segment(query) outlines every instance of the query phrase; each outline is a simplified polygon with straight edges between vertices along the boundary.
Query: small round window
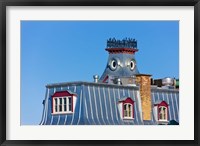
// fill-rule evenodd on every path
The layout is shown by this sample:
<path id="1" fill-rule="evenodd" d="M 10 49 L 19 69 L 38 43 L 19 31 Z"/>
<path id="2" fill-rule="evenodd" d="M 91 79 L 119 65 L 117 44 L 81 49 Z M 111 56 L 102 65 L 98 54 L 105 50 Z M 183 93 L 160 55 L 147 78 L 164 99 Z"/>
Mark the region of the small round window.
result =
<path id="1" fill-rule="evenodd" d="M 131 60 L 130 63 L 130 69 L 133 70 L 134 70 L 136 64 L 134 60 Z"/>
<path id="2" fill-rule="evenodd" d="M 117 60 L 113 59 L 110 61 L 110 62 L 109 66 L 111 70 L 116 70 L 118 63 L 117 65 Z"/>

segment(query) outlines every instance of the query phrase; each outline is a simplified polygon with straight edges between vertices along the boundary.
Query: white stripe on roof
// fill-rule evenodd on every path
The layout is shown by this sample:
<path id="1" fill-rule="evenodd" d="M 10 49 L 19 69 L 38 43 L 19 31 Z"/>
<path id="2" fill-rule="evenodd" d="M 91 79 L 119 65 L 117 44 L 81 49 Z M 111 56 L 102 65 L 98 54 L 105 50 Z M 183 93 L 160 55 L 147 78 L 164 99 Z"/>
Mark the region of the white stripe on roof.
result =
<path id="1" fill-rule="evenodd" d="M 88 114 L 87 105 L 85 97 L 84 99 L 85 103 L 84 101 L 86 111 L 86 115 L 87 119 L 88 119 Z M 88 121 L 89 121 L 90 120 L 88 120 Z"/>
<path id="2" fill-rule="evenodd" d="M 175 113 L 174 105 L 172 93 L 171 94 L 171 98 L 173 111 L 174 116 L 174 120 L 176 120 Z"/>
<path id="3" fill-rule="evenodd" d="M 96 99 L 96 95 L 95 90 L 93 85 L 93 90 L 94 96 L 95 106 L 96 112 L 97 120 L 99 123 L 100 124 L 101 124 L 99 120 L 99 118 L 97 110 L 97 106 Z"/>
<path id="4" fill-rule="evenodd" d="M 50 125 L 52 125 L 52 123 L 54 118 L 55 117 L 51 115 L 51 120 Z M 53 88 L 53 92 L 55 93 L 56 92 L 56 88 Z"/>
<path id="5" fill-rule="evenodd" d="M 158 92 L 157 91 L 158 100 L 161 100 Z"/>
<path id="6" fill-rule="evenodd" d="M 143 125 L 143 120 L 142 109 L 142 105 L 139 91 L 135 91 L 137 93 L 136 96 L 136 97 L 138 101 L 138 107 L 140 115 L 140 119 Z M 134 93 L 134 91 L 132 92 Z"/>
<path id="7" fill-rule="evenodd" d="M 79 107 L 79 116 L 77 124 L 78 125 L 80 121 L 81 115 L 81 110 L 82 98 L 82 90 L 81 88 L 80 96 L 80 100 L 79 104 L 80 102 Z"/>
<path id="8" fill-rule="evenodd" d="M 134 105 L 132 106 L 134 106 L 135 114 L 137 118 L 136 119 L 137 123 L 140 124 L 138 120 L 139 118 L 137 112 L 138 112 L 136 102 L 136 95 L 135 91 L 132 92 L 134 93 L 133 96 L 134 96 L 133 99 L 135 97 Z M 133 112 L 134 112 L 134 111 L 133 110 Z"/>
<path id="9" fill-rule="evenodd" d="M 175 100 L 177 111 L 178 119 L 179 117 L 179 111 L 178 103 L 177 99 L 178 101 L 176 93 L 174 93 L 175 95 Z"/>
<path id="10" fill-rule="evenodd" d="M 117 105 L 115 93 L 114 88 L 113 89 L 114 100 L 115 104 L 114 102 L 116 116 L 118 122 L 119 122 L 119 118 L 117 112 L 118 114 L 117 110 L 118 112 L 117 108 L 116 104 Z"/>
<path id="11" fill-rule="evenodd" d="M 60 118 L 60 114 L 57 122 L 57 125 L 59 125 Z"/>
<path id="12" fill-rule="evenodd" d="M 102 108 L 102 102 L 101 101 L 100 90 L 98 86 L 98 92 L 100 103 L 100 108 L 103 122 L 105 123 L 103 124 L 106 124 L 104 120 Z"/>
<path id="13" fill-rule="evenodd" d="M 124 87 L 122 91 L 123 91 L 123 96 L 125 96 L 125 94 Z"/>
<path id="14" fill-rule="evenodd" d="M 67 118 L 67 114 L 66 114 L 64 122 L 64 125 L 66 125 Z"/>
<path id="15" fill-rule="evenodd" d="M 171 105 L 167 106 L 169 107 L 169 113 L 168 111 L 170 120 L 172 119 L 171 116 L 171 112 L 172 108 L 171 110 Z M 168 94 L 166 93 L 167 96 L 166 96 L 168 103 L 169 104 L 170 104 Z"/>
<path id="16" fill-rule="evenodd" d="M 106 103 L 105 90 L 103 86 L 103 92 L 105 105 L 108 105 Z M 107 106 L 105 106 L 106 113 L 106 117 L 109 124 L 109 122 L 107 110 Z"/>
<path id="17" fill-rule="evenodd" d="M 109 103 L 110 105 L 111 117 L 114 124 L 115 124 L 113 117 L 112 107 L 111 100 L 110 92 L 110 88 L 108 88 Z"/>
<path id="18" fill-rule="evenodd" d="M 96 124 L 94 118 L 93 114 L 93 110 L 92 106 L 91 97 L 89 85 L 88 86 L 88 91 L 90 104 L 91 114 L 93 122 Z"/>
<path id="19" fill-rule="evenodd" d="M 45 103 L 43 104 L 44 108 L 42 118 L 42 120 L 40 124 L 41 125 L 45 124 L 44 123 L 46 113 L 45 109 L 46 111 L 46 105 L 47 93 L 49 89 L 46 89 L 45 98 Z"/>
<path id="20" fill-rule="evenodd" d="M 118 87 L 117 91 L 118 89 L 118 100 L 120 100 L 120 91 Z M 123 124 L 124 122 L 124 120 L 123 122 L 120 116 L 120 120 Z"/>
<path id="21" fill-rule="evenodd" d="M 49 94 L 49 90 L 48 88 L 48 92 L 45 105 L 46 105 L 46 107 L 45 114 L 46 112 L 45 117 L 45 125 L 47 121 L 48 108 L 48 102 Z"/>
<path id="22" fill-rule="evenodd" d="M 165 101 L 164 97 L 164 93 L 162 91 L 162 97 L 163 101 Z M 168 102 L 168 104 L 169 104 L 169 103 Z"/>
<path id="23" fill-rule="evenodd" d="M 74 116 L 75 115 L 74 113 L 75 113 L 75 107 L 73 107 L 73 115 L 71 120 L 71 125 L 73 124 Z M 75 93 L 76 90 L 76 86 L 74 86 L 74 90 L 73 91 Z M 75 106 L 77 106 L 75 105 Z M 73 104 L 73 103 L 72 103 Z M 76 104 L 76 103 L 75 103 Z"/>
<path id="24" fill-rule="evenodd" d="M 156 116 L 157 112 L 156 114 L 154 110 L 154 105 L 151 107 L 153 107 L 152 111 L 155 121 L 159 120 L 156 118 Z M 154 91 L 153 93 L 152 91 L 152 95 L 153 103 L 155 103 Z"/>
<path id="25" fill-rule="evenodd" d="M 52 125 L 53 120 L 54 116 L 51 116 L 51 120 L 50 125 Z"/>

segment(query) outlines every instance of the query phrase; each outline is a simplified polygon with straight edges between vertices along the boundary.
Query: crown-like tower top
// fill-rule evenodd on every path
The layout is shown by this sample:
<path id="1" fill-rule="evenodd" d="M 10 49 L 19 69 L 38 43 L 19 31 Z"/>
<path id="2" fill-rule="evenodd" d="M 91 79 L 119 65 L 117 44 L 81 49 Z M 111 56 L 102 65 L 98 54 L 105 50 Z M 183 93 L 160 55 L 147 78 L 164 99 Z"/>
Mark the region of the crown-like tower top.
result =
<path id="1" fill-rule="evenodd" d="M 114 38 L 109 38 L 107 41 L 107 48 L 137 48 L 137 41 L 134 39 L 130 38 L 126 38 L 121 40 L 117 40 Z"/>
<path id="2" fill-rule="evenodd" d="M 118 53 L 122 53 L 133 54 L 138 51 L 137 46 L 137 41 L 134 39 L 130 38 L 126 38 L 121 40 L 117 40 L 114 38 L 109 38 L 107 41 L 107 46 L 106 51 L 108 51 L 110 53 L 114 53 L 114 54 Z"/>
<path id="3" fill-rule="evenodd" d="M 109 38 L 107 41 L 107 46 L 105 50 L 109 52 L 109 55 L 107 65 L 99 81 L 105 83 L 113 83 L 119 81 L 119 78 L 122 82 L 125 78 L 128 80 L 133 79 L 137 73 L 138 75 L 139 73 L 139 72 L 137 68 L 135 57 L 135 52 L 137 52 L 138 51 L 137 46 L 137 42 L 136 40 L 131 38 L 127 38 L 120 40 L 118 40 L 114 38 Z"/>

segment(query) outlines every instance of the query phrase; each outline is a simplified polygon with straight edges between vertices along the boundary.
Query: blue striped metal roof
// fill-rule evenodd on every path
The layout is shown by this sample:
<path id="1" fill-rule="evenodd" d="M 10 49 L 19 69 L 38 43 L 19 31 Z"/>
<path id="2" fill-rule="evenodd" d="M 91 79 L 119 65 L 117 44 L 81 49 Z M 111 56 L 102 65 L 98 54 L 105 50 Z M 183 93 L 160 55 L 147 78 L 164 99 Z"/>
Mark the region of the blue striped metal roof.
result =
<path id="1" fill-rule="evenodd" d="M 139 87 L 133 87 L 117 85 L 105 84 L 101 83 L 79 82 L 72 82 L 68 83 L 52 84 L 46 86 L 46 93 L 44 103 L 42 119 L 40 124 L 43 125 L 152 125 L 157 124 L 154 111 L 152 110 L 152 119 L 149 121 L 143 121 L 142 116 L 141 98 L 139 92 Z M 68 114 L 52 115 L 51 111 L 53 110 L 51 106 L 52 100 L 51 96 L 58 91 L 64 91 L 66 90 L 77 94 L 77 98 L 75 108 L 73 114 Z M 159 100 L 166 101 L 169 105 L 169 121 L 172 120 L 179 122 L 179 92 L 175 90 L 165 89 L 152 89 L 152 108 L 154 103 Z M 117 105 L 119 100 L 121 100 L 125 97 L 131 97 L 134 102 L 134 120 L 125 120 L 121 119 L 119 110 Z"/>

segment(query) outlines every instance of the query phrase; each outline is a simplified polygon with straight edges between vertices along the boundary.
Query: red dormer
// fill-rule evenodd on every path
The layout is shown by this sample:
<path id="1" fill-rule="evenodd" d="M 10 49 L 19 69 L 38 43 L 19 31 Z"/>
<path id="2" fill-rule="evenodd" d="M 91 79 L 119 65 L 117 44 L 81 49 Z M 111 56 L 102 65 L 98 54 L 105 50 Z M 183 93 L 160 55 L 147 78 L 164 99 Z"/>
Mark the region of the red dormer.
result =
<path id="1" fill-rule="evenodd" d="M 134 101 L 131 99 L 133 98 L 127 97 L 120 99 L 118 103 L 118 107 L 120 112 L 120 115 L 122 119 L 134 119 Z"/>
<path id="2" fill-rule="evenodd" d="M 74 112 L 76 100 L 77 94 L 72 92 L 68 90 L 64 91 L 59 91 L 55 92 L 52 96 L 52 114 L 69 114 Z"/>
<path id="3" fill-rule="evenodd" d="M 57 97 L 68 96 L 72 96 L 77 94 L 70 91 L 66 90 L 67 91 L 58 91 L 53 94 L 52 97 Z"/>
<path id="4" fill-rule="evenodd" d="M 169 113 L 168 115 L 169 111 L 168 113 L 169 109 L 169 104 L 167 102 L 163 101 L 158 101 L 154 103 L 154 111 L 156 114 L 156 118 L 159 124 L 167 124 L 169 120 Z"/>

